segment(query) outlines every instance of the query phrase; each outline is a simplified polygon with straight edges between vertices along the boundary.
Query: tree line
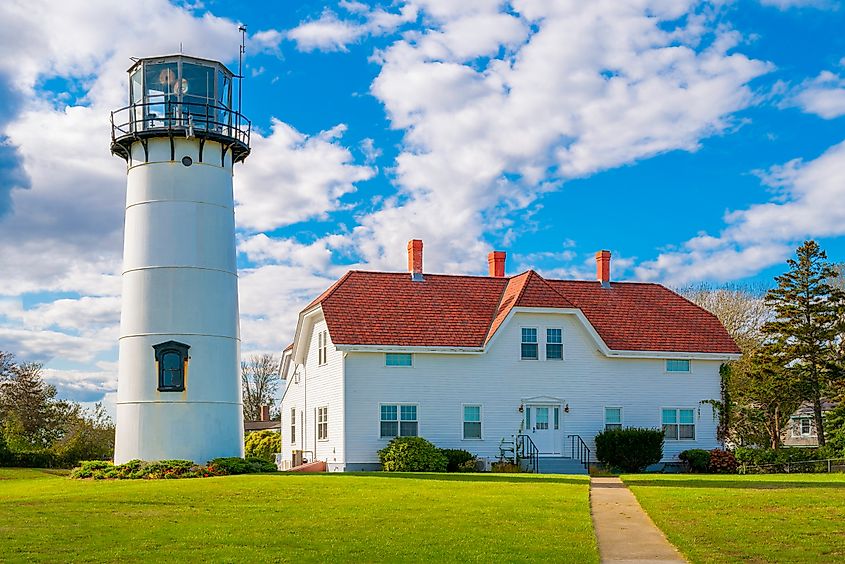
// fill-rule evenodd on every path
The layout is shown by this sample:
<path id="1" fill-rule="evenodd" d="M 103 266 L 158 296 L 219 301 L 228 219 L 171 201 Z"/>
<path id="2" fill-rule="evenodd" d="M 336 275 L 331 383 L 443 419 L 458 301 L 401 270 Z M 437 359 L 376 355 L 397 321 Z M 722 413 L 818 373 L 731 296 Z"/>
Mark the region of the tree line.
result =
<path id="1" fill-rule="evenodd" d="M 795 257 L 787 260 L 788 270 L 774 279 L 774 287 L 765 291 L 757 287 L 729 286 L 718 288 L 700 286 L 681 290 L 684 296 L 717 316 L 742 350 L 742 358 L 725 365 L 722 370 L 722 398 L 713 402 L 720 416 L 719 433 L 721 439 L 734 446 L 756 446 L 779 448 L 790 417 L 804 401 L 813 406 L 813 417 L 820 447 L 828 445 L 840 455 L 845 455 L 845 267 L 832 264 L 817 242 L 810 239 L 797 248 Z M 826 401 L 838 406 L 825 415 L 822 404 Z"/>
<path id="2" fill-rule="evenodd" d="M 55 386 L 45 383 L 42 364 L 31 362 L 18 362 L 12 353 L 0 351 L 0 465 L 52 467 L 70 467 L 82 460 L 111 458 L 114 448 L 114 424 L 100 402 L 92 409 L 85 409 L 79 403 L 58 398 Z"/>

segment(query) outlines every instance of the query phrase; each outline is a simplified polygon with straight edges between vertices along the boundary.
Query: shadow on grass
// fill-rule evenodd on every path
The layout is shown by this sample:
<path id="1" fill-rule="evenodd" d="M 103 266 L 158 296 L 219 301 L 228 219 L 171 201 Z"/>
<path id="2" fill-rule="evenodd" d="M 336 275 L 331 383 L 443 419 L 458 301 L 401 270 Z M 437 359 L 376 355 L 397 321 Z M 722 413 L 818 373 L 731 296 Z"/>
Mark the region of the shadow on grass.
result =
<path id="1" fill-rule="evenodd" d="M 551 475 L 547 478 L 529 474 L 520 474 L 464 473 L 454 473 L 366 472 L 330 473 L 288 473 L 284 472 L 277 475 L 298 476 L 308 475 L 329 476 L 341 479 L 370 478 L 399 479 L 464 482 L 510 483 L 519 484 L 537 483 L 550 484 L 562 484 L 586 486 L 589 484 L 588 479 L 580 478 Z"/>
<path id="2" fill-rule="evenodd" d="M 762 480 L 753 478 L 741 479 L 743 478 L 719 480 L 697 479 L 693 478 L 672 480 L 656 480 L 629 478 L 623 481 L 628 486 L 668 488 L 690 488 L 723 489 L 727 488 L 738 489 L 791 489 L 795 488 L 810 489 L 819 489 L 832 488 L 841 489 L 845 488 L 845 481 L 801 481 L 799 477 L 794 480 Z"/>

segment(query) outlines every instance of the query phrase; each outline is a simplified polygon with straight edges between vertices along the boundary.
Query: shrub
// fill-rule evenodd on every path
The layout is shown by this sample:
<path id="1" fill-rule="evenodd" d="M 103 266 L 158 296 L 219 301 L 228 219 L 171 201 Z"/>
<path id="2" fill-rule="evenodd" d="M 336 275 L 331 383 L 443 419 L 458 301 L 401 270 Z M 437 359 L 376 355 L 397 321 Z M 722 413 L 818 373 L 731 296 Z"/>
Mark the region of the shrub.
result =
<path id="1" fill-rule="evenodd" d="M 54 452 L 46 450 L 20 451 L 12 451 L 10 456 L 11 460 L 11 466 L 29 468 L 55 468 L 64 466 Z"/>
<path id="2" fill-rule="evenodd" d="M 734 454 L 729 451 L 718 449 L 714 449 L 709 452 L 709 471 L 712 473 L 719 473 L 732 474 L 737 472 L 738 467 L 738 463 Z"/>
<path id="3" fill-rule="evenodd" d="M 71 478 L 91 478 L 97 472 L 114 466 L 111 462 L 98 460 L 92 461 L 81 461 L 79 466 L 72 471 L 70 475 Z"/>
<path id="4" fill-rule="evenodd" d="M 447 456 L 430 442 L 420 437 L 397 437 L 390 441 L 386 447 L 377 452 L 384 471 L 421 472 L 445 472 L 448 465 Z"/>
<path id="5" fill-rule="evenodd" d="M 170 479 L 188 477 L 195 477 L 190 473 L 195 464 L 189 460 L 164 460 L 147 463 L 140 468 L 138 472 L 143 472 L 141 477 L 149 479 Z"/>
<path id="6" fill-rule="evenodd" d="M 778 465 L 782 465 L 819 459 L 818 449 L 812 448 L 785 448 L 775 449 L 759 448 L 739 447 L 734 452 L 737 461 L 741 464 L 754 466 L 771 464 Z"/>
<path id="7" fill-rule="evenodd" d="M 633 428 L 604 430 L 595 437 L 597 459 L 613 468 L 617 468 L 625 472 L 640 472 L 649 465 L 658 463 L 662 459 L 664 439 L 664 432 L 659 429 Z"/>
<path id="8" fill-rule="evenodd" d="M 494 473 L 521 473 L 522 469 L 520 465 L 507 461 L 502 460 L 495 462 L 491 465 L 491 471 Z"/>
<path id="9" fill-rule="evenodd" d="M 471 453 L 462 449 L 440 449 L 447 459 L 447 472 L 470 472 L 475 470 L 476 457 Z"/>
<path id="10" fill-rule="evenodd" d="M 12 459 L 12 454 L 7 445 L 6 440 L 2 432 L 0 432 L 0 466 L 5 466 L 11 463 Z"/>
<path id="11" fill-rule="evenodd" d="M 246 457 L 253 457 L 260 458 L 269 462 L 275 462 L 275 454 L 281 452 L 281 436 L 278 432 L 267 430 L 248 433 L 246 437 L 245 442 L 245 453 Z"/>
<path id="12" fill-rule="evenodd" d="M 244 459 L 237 457 L 224 457 L 210 460 L 207 466 L 219 475 L 232 475 L 253 473 L 270 472 L 277 470 L 275 464 L 259 458 L 252 457 Z"/>
<path id="13" fill-rule="evenodd" d="M 711 453 L 706 450 L 700 449 L 690 449 L 681 452 L 678 456 L 679 460 L 685 463 L 686 468 L 689 472 L 698 473 L 705 473 L 709 471 L 710 463 Z"/>

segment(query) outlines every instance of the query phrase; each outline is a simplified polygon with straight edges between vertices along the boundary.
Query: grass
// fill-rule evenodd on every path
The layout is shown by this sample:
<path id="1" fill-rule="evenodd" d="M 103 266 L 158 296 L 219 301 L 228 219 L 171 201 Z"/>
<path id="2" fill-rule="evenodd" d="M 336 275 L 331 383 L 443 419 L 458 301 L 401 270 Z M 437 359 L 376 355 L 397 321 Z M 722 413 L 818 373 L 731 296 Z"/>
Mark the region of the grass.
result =
<path id="1" fill-rule="evenodd" d="M 208 561 L 221 562 L 266 561 L 358 561 L 362 562 L 459 561 L 542 561 L 595 562 L 599 560 L 590 518 L 587 477 L 461 474 L 377 474 L 313 475 L 279 474 L 157 481 L 78 481 L 37 470 L 0 469 L 0 553 L 3 561 L 116 561 L 127 562 Z"/>
<path id="2" fill-rule="evenodd" d="M 826 562 L 845 561 L 845 474 L 781 474 L 746 476 L 722 475 L 623 475 L 622 479 L 630 487 L 642 506 L 672 542 L 693 562 Z"/>

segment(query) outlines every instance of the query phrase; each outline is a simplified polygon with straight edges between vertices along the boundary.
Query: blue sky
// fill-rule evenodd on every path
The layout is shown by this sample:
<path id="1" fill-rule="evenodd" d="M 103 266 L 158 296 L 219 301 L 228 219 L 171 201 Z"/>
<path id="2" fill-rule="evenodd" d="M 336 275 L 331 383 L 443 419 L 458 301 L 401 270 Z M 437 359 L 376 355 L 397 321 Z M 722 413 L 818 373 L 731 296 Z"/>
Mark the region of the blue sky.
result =
<path id="1" fill-rule="evenodd" d="M 763 0 L 735 2 L 644 0 L 590 2 L 521 0 L 352 2 L 148 2 L 124 6 L 104 1 L 51 3 L 10 1 L 0 6 L 0 28 L 4 55 L 0 71 L 0 259 L 4 265 L 0 290 L 0 347 L 28 360 L 41 360 L 64 396 L 88 402 L 114 399 L 125 169 L 108 151 L 108 111 L 124 104 L 128 58 L 179 51 L 237 65 L 238 23 L 248 24 L 243 107 L 255 126 L 252 155 L 235 172 L 244 353 L 278 351 L 291 339 L 298 310 L 349 268 L 404 269 L 406 240 L 424 239 L 426 271 L 484 274 L 488 249 L 507 250 L 510 274 L 530 267 L 552 277 L 592 278 L 594 251 L 606 247 L 614 252 L 614 279 L 659 281 L 677 287 L 703 282 L 768 284 L 803 238 L 817 237 L 834 261 L 845 262 L 845 35 L 845 5 L 825 0 Z"/>

